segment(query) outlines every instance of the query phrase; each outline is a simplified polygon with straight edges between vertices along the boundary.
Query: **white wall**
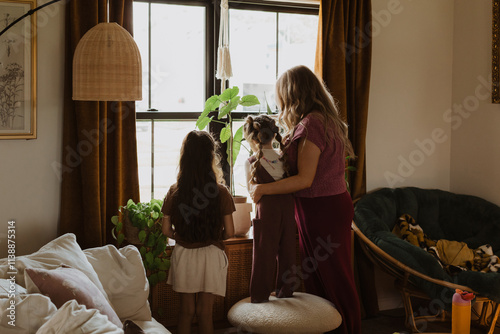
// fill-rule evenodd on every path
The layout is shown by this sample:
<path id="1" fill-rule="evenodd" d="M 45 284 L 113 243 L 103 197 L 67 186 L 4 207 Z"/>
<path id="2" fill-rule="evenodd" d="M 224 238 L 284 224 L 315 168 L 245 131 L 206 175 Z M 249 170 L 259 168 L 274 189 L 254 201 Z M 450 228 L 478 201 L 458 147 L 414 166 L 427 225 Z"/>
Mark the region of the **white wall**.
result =
<path id="1" fill-rule="evenodd" d="M 393 187 L 412 186 L 450 190 L 450 123 L 443 120 L 443 115 L 451 108 L 452 94 L 452 84 L 454 8 L 454 0 L 373 0 L 373 44 L 372 67 L 367 136 L 367 191 L 380 187 Z M 379 299 L 379 306 L 381 310 L 402 307 L 402 299 L 393 286 L 394 279 L 377 269 L 375 277 Z"/>
<path id="2" fill-rule="evenodd" d="M 56 237 L 59 215 L 60 193 L 60 183 L 58 177 L 51 167 L 51 163 L 60 159 L 62 143 L 62 118 L 63 96 L 64 58 L 64 4 L 60 2 L 40 11 L 38 15 L 37 47 L 38 51 L 38 73 L 37 92 L 38 96 L 37 111 L 37 139 L 31 140 L 0 140 L 0 258 L 6 257 L 7 253 L 6 235 L 7 231 L 7 224 L 10 219 L 16 219 L 16 247 L 17 255 L 31 253 L 47 242 Z M 39 5 L 48 2 L 48 0 L 38 0 Z"/>
<path id="3" fill-rule="evenodd" d="M 451 190 L 455 192 L 475 195 L 486 199 L 500 205 L 500 194 L 498 190 L 500 185 L 500 104 L 491 104 L 491 84 L 482 82 L 489 80 L 491 74 L 492 42 L 492 2 L 488 0 L 455 0 L 455 29 L 453 79 L 453 103 L 458 106 L 463 105 L 463 112 L 454 114 L 455 120 L 453 124 L 451 154 Z"/>
<path id="4" fill-rule="evenodd" d="M 415 186 L 425 188 L 437 188 L 448 190 L 450 185 L 450 124 L 443 120 L 443 114 L 451 107 L 452 89 L 453 35 L 453 0 L 372 0 L 374 23 L 371 89 L 370 94 L 367 136 L 367 190 L 383 187 Z"/>

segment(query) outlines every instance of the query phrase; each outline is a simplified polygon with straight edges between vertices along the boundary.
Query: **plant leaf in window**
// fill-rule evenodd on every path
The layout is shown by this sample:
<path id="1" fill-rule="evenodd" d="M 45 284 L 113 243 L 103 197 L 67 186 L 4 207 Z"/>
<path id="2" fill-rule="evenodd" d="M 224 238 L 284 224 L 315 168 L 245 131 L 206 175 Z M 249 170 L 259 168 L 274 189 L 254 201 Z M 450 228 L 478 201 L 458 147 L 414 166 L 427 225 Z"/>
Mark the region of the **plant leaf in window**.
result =
<path id="1" fill-rule="evenodd" d="M 213 95 L 208 99 L 207 100 L 205 103 L 204 112 L 203 110 L 202 116 L 207 116 L 209 112 L 216 110 L 219 106 L 221 102 L 221 101 L 217 95 Z"/>
<path id="2" fill-rule="evenodd" d="M 230 138 L 231 134 L 231 129 L 230 124 L 227 124 L 226 127 L 223 128 L 220 133 L 220 137 L 221 143 L 225 143 Z"/>
<path id="3" fill-rule="evenodd" d="M 243 106 L 251 106 L 255 105 L 260 104 L 260 103 L 258 99 L 255 95 L 245 95 L 247 96 L 243 96 L 240 101 L 239 104 Z"/>
<path id="4" fill-rule="evenodd" d="M 232 111 L 236 109 L 240 101 L 240 97 L 239 96 L 235 96 L 230 100 L 228 104 L 221 108 L 218 115 L 218 119 L 220 119 L 222 118 Z"/>
<path id="5" fill-rule="evenodd" d="M 210 122 L 212 120 L 213 116 L 209 117 L 203 117 L 203 118 L 200 116 L 197 121 L 196 124 L 196 128 L 197 126 L 199 130 L 203 130 Z"/>
<path id="6" fill-rule="evenodd" d="M 243 126 L 242 126 L 236 130 L 233 140 L 233 161 L 232 165 L 234 166 L 235 163 L 240 151 L 241 145 L 241 143 L 243 139 Z M 230 155 L 228 153 L 228 163 L 229 161 L 229 157 Z M 229 144 L 227 149 L 228 151 L 229 149 Z"/>
<path id="7" fill-rule="evenodd" d="M 220 100 L 223 101 L 227 101 L 231 100 L 238 95 L 239 91 L 239 87 L 235 86 L 231 88 L 227 88 L 219 97 Z"/>

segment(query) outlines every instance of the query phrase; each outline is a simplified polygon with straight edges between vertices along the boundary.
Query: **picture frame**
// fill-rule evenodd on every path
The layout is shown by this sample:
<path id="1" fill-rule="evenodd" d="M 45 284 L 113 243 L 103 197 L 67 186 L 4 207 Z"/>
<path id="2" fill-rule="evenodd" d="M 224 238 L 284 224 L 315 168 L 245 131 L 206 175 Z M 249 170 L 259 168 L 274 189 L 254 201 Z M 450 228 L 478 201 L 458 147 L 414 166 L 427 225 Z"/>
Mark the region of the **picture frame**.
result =
<path id="1" fill-rule="evenodd" d="M 32 14 L 15 24 L 0 37 L 0 139 L 36 139 L 36 134 L 36 18 L 36 14 Z M 30 10 L 36 8 L 36 0 L 0 0 L 0 31 Z"/>
<path id="2" fill-rule="evenodd" d="M 493 0 L 492 3 L 492 68 L 492 103 L 500 104 L 500 0 Z"/>

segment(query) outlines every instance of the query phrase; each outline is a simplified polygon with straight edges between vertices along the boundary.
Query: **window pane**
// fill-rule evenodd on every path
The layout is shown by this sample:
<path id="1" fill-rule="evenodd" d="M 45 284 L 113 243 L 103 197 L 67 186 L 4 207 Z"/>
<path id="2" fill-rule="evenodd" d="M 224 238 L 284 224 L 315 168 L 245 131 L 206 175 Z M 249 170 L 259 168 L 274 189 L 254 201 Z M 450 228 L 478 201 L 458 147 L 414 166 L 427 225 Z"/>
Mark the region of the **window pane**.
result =
<path id="1" fill-rule="evenodd" d="M 229 13 L 230 19 L 230 44 L 233 78 L 230 79 L 230 86 L 239 86 L 241 95 L 253 94 L 257 96 L 261 102 L 261 106 L 246 107 L 242 110 L 257 110 L 265 111 L 265 94 L 269 102 L 274 94 L 274 86 L 276 79 L 276 26 L 277 14 L 268 12 L 230 9 Z"/>
<path id="2" fill-rule="evenodd" d="M 235 194 L 247 197 L 247 202 L 251 202 L 247 188 L 246 180 L 245 167 L 245 162 L 250 156 L 250 148 L 247 142 L 243 140 L 241 147 L 240 152 L 238 156 L 233 170 L 234 174 Z M 245 123 L 242 121 L 233 121 L 233 128 L 237 129 Z"/>
<path id="3" fill-rule="evenodd" d="M 134 14 L 134 20 L 133 24 L 134 28 L 134 39 L 140 51 L 142 63 L 142 97 L 143 97 L 142 101 L 137 101 L 136 104 L 137 111 L 147 111 L 149 108 L 149 88 L 148 84 L 149 80 L 149 62 L 148 33 L 149 11 L 149 3 L 134 2 L 133 6 Z"/>
<path id="4" fill-rule="evenodd" d="M 318 15 L 313 15 L 279 13 L 279 42 L 278 65 L 278 76 L 290 68 L 299 65 L 303 65 L 307 66 L 314 71 L 314 62 L 318 25 Z"/>
<path id="5" fill-rule="evenodd" d="M 187 121 L 163 121 L 155 120 L 154 149 L 155 158 L 154 163 L 154 198 L 159 199 L 163 199 L 171 185 L 176 182 L 178 170 L 178 166 L 180 155 L 180 151 L 184 137 L 191 131 L 195 129 L 195 122 Z"/>
<path id="6" fill-rule="evenodd" d="M 140 193 L 140 201 L 147 201 L 151 200 L 151 172 L 152 174 L 151 165 L 151 136 L 152 122 L 149 120 L 138 120 L 136 123 L 136 127 L 137 131 L 136 136 L 137 140 L 138 166 L 139 177 Z"/>
<path id="7" fill-rule="evenodd" d="M 205 95 L 205 7 L 152 4 L 151 19 L 151 27 L 152 31 L 151 42 L 151 107 L 163 111 L 187 112 L 203 110 Z"/>

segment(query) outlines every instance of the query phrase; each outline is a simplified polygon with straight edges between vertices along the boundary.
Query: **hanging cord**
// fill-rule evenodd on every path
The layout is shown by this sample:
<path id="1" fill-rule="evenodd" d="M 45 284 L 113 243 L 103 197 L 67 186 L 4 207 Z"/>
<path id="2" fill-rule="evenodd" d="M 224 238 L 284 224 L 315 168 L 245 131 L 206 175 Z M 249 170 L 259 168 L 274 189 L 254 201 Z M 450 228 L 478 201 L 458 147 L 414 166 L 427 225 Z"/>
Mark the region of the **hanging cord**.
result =
<path id="1" fill-rule="evenodd" d="M 221 9 L 221 20 L 219 30 L 218 53 L 217 72 L 216 77 L 222 80 L 221 84 L 222 92 L 225 88 L 226 80 L 232 76 L 232 70 L 230 54 L 229 49 L 229 31 L 228 12 L 229 8 L 228 4 L 228 0 L 222 0 L 220 5 Z"/>
<path id="2" fill-rule="evenodd" d="M 57 2 L 62 1 L 60 0 L 54 0 L 47 3 L 36 8 L 30 10 L 20 17 L 14 21 L 5 28 L 0 32 L 0 36 L 1 36 L 13 26 L 24 18 L 33 14 L 37 11 L 45 7 Z"/>

